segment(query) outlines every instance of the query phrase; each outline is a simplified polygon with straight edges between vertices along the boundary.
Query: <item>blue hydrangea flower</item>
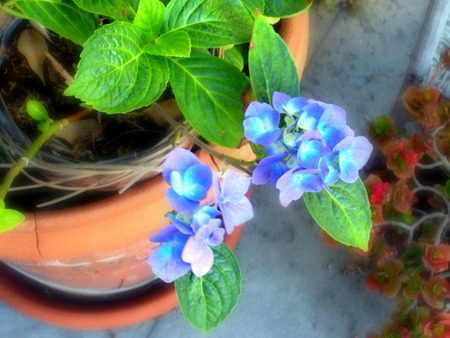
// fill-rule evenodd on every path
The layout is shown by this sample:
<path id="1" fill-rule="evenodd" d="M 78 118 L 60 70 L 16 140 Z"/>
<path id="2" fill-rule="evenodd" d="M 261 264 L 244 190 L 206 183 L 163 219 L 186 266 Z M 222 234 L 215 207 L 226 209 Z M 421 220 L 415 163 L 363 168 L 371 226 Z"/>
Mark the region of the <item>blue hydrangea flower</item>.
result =
<path id="1" fill-rule="evenodd" d="M 304 106 L 297 122 L 297 126 L 305 131 L 309 131 L 317 129 L 317 125 L 323 113 L 322 103 L 318 101 L 312 100 L 308 100 L 308 105 Z"/>
<path id="2" fill-rule="evenodd" d="M 334 183 L 338 181 L 339 177 L 338 171 L 335 167 L 335 163 L 338 159 L 332 153 L 331 155 L 321 158 L 319 162 L 319 168 L 324 187 L 329 190 L 329 185 Z"/>
<path id="3" fill-rule="evenodd" d="M 328 156 L 332 151 L 324 144 L 321 133 L 317 130 L 313 130 L 305 133 L 300 136 L 297 140 L 298 147 L 297 158 L 298 164 L 304 168 L 309 169 L 318 169 L 321 158 Z"/>
<path id="4" fill-rule="evenodd" d="M 320 132 L 325 143 L 328 148 L 333 149 L 335 145 L 345 138 L 348 132 L 351 132 L 351 129 L 347 126 L 346 121 L 346 114 L 345 110 L 338 106 L 331 104 L 322 104 L 323 113 L 318 123 L 317 128 Z"/>
<path id="5" fill-rule="evenodd" d="M 350 136 L 339 142 L 334 148 L 332 153 L 337 154 L 339 161 L 339 166 L 338 170 L 339 176 L 345 183 L 353 183 L 359 178 L 359 171 L 367 162 L 373 149 L 373 147 L 366 137 L 360 136 L 356 137 Z"/>
<path id="6" fill-rule="evenodd" d="M 252 101 L 245 112 L 244 129 L 244 133 L 246 138 L 255 143 L 265 145 L 269 145 L 278 140 L 281 134 L 281 130 L 278 126 L 280 121 L 280 113 L 273 109 L 269 104 Z"/>
<path id="7" fill-rule="evenodd" d="M 251 203 L 247 197 L 245 196 L 249 188 L 251 181 L 248 177 L 231 168 L 227 170 L 223 177 L 222 183 L 221 185 L 219 176 L 215 173 L 213 180 L 213 186 L 215 194 L 215 201 L 221 213 L 225 228 L 227 233 L 231 234 L 236 226 L 243 224 L 253 218 L 253 209 Z"/>
<path id="8" fill-rule="evenodd" d="M 282 153 L 264 157 L 258 164 L 253 171 L 252 178 L 252 183 L 256 185 L 261 185 L 265 184 L 270 181 L 274 187 L 279 178 L 290 169 L 288 167 L 284 161 L 288 154 Z"/>
<path id="9" fill-rule="evenodd" d="M 274 91 L 272 98 L 272 104 L 276 111 L 286 113 L 290 117 L 297 117 L 303 108 L 305 106 L 308 104 L 307 100 L 303 97 L 296 97 L 292 98 L 288 95 L 284 93 Z"/>
<path id="10" fill-rule="evenodd" d="M 150 240 L 163 243 L 153 251 L 147 260 L 147 262 L 151 267 L 156 276 L 157 276 L 165 282 L 169 283 L 182 276 L 189 271 L 191 267 L 189 263 L 185 262 L 182 258 L 182 252 L 186 243 L 190 236 L 182 233 L 172 224 L 170 224 L 161 229 L 160 233 L 150 237 Z"/>
<path id="11" fill-rule="evenodd" d="M 279 196 L 281 204 L 285 207 L 289 205 L 292 201 L 297 200 L 302 197 L 305 192 L 320 192 L 322 189 L 322 180 L 319 174 L 321 172 L 317 169 L 308 169 L 296 168 L 292 169 L 286 173 L 277 181 L 276 188 L 280 190 L 280 196 Z"/>
<path id="12" fill-rule="evenodd" d="M 163 163 L 163 177 L 166 182 L 172 186 L 166 193 L 167 200 L 174 210 L 180 213 L 190 212 L 199 206 L 200 201 L 206 198 L 209 189 L 212 183 L 212 172 L 209 166 L 201 163 L 195 155 L 186 149 L 178 148 L 174 148 Z"/>

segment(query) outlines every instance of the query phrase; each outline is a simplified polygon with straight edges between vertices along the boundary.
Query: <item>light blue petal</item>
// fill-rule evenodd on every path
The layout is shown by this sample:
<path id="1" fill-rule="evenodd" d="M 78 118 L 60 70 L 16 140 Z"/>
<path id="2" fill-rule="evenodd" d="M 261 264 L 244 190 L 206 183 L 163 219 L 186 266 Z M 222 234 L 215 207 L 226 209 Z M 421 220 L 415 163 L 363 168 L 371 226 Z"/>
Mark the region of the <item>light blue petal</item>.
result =
<path id="1" fill-rule="evenodd" d="M 193 153 L 188 150 L 181 148 L 174 148 L 169 154 L 163 163 L 163 177 L 166 182 L 170 185 L 171 171 L 177 171 L 182 173 L 189 167 L 195 164 L 200 163 L 199 159 Z"/>
<path id="2" fill-rule="evenodd" d="M 176 212 L 181 213 L 185 213 L 190 212 L 194 210 L 198 207 L 199 203 L 198 201 L 189 200 L 183 196 L 178 195 L 174 190 L 173 188 L 169 188 L 166 192 L 166 197 L 170 205 Z"/>
<path id="3" fill-rule="evenodd" d="M 290 96 L 284 93 L 280 92 L 274 91 L 272 98 L 272 104 L 276 111 L 280 112 L 282 111 L 284 106 L 288 103 L 291 98 Z"/>

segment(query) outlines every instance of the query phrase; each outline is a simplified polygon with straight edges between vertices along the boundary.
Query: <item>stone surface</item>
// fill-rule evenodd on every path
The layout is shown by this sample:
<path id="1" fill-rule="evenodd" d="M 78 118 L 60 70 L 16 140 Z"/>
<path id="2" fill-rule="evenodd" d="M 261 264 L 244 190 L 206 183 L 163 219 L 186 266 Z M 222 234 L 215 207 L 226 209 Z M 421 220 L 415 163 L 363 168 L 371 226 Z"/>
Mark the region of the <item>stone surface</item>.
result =
<path id="1" fill-rule="evenodd" d="M 302 201 L 293 202 L 286 210 L 279 204 L 277 191 L 271 186 L 253 187 L 252 196 L 256 217 L 245 226 L 242 238 L 235 251 L 241 266 L 243 277 L 242 299 L 227 320 L 207 336 L 212 338 L 247 337 L 364 337 L 367 331 L 378 332 L 382 324 L 388 321 L 393 304 L 376 293 L 370 293 L 365 289 L 364 276 L 346 268 L 352 259 L 344 247 L 333 249 L 324 247 L 318 237 L 318 228 L 307 212 Z M 417 0 L 365 0 L 361 9 L 354 13 L 340 7 L 329 10 L 316 4 L 311 10 L 311 41 L 308 61 L 302 82 L 302 95 L 341 105 L 347 110 L 349 124 L 360 134 L 365 134 L 368 121 L 382 114 L 389 113 L 399 93 L 411 54 L 415 46 L 429 1 Z M 178 309 L 148 322 L 121 329 L 98 331 L 81 331 L 64 329 L 37 322 L 0 303 L 0 337 L 85 337 L 90 338 L 117 337 L 186 338 L 205 337 L 186 322 Z"/>

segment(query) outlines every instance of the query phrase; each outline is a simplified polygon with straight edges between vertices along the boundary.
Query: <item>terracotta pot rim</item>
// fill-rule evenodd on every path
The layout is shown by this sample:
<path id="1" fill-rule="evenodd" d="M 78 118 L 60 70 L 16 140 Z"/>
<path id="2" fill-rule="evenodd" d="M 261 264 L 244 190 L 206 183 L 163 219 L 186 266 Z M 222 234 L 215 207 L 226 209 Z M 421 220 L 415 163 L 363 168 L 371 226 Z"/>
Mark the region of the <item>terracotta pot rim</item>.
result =
<path id="1" fill-rule="evenodd" d="M 4 266 L 0 264 L 0 299 L 14 308 L 29 316 L 50 324 L 77 329 L 106 329 L 122 327 L 152 319 L 175 308 L 179 303 L 173 285 L 169 284 L 157 290 L 152 290 L 136 298 L 123 300 L 111 303 L 95 305 L 87 304 L 72 304 L 47 297 L 12 273 Z M 234 232 L 225 239 L 225 243 L 232 249 L 234 249 L 241 235 L 243 229 L 242 225 L 235 228 Z"/>

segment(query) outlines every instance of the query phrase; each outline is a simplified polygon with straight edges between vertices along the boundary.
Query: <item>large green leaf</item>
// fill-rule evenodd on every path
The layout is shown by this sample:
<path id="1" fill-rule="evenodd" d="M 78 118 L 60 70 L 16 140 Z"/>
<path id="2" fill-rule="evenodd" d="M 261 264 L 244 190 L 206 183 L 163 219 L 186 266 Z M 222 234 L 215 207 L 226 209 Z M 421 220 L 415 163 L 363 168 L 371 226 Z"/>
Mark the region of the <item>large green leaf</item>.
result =
<path id="1" fill-rule="evenodd" d="M 196 328 L 206 333 L 223 321 L 232 310 L 237 303 L 241 292 L 241 276 L 239 267 L 236 259 L 232 252 L 224 244 L 212 248 L 214 252 L 214 264 L 210 272 L 202 277 L 197 277 L 191 272 L 180 278 L 175 281 L 175 286 L 181 309 L 187 320 Z"/>
<path id="2" fill-rule="evenodd" d="M 172 0 L 167 7 L 163 27 L 163 32 L 167 32 L 175 30 L 183 30 L 187 32 L 191 39 L 191 43 L 193 47 L 206 48 L 218 47 L 246 42 L 250 40 L 253 21 L 252 15 L 246 7 L 238 0 Z"/>
<path id="3" fill-rule="evenodd" d="M 190 56 L 191 48 L 190 41 L 189 37 L 187 33 L 183 31 L 174 31 L 162 35 L 153 42 L 149 44 L 144 47 L 144 51 L 149 54 L 165 56 L 174 57 L 186 57 Z"/>
<path id="4" fill-rule="evenodd" d="M 319 225 L 323 229 L 335 240 L 349 246 L 357 247 L 365 251 L 368 249 L 368 244 L 371 226 L 371 216 L 370 207 L 366 190 L 362 182 L 359 178 L 355 183 L 351 184 L 340 181 L 330 186 L 330 191 L 324 189 L 319 193 L 305 193 L 303 196 L 306 206 L 314 219 Z"/>
<path id="5" fill-rule="evenodd" d="M 119 21 L 98 29 L 95 33 L 85 44 L 74 80 L 66 91 L 66 95 L 73 95 L 100 111 L 110 113 L 124 113 L 148 105 L 159 97 L 167 86 L 169 75 L 168 67 L 165 59 L 161 57 L 143 53 L 143 46 L 145 39 L 145 34 L 132 24 L 127 22 Z"/>
<path id="6" fill-rule="evenodd" d="M 267 0 L 264 12 L 264 15 L 272 17 L 286 17 L 291 16 L 304 10 L 308 8 L 312 4 L 313 0 Z"/>
<path id="7" fill-rule="evenodd" d="M 134 17 L 135 13 L 133 8 L 131 5 L 129 0 L 73 0 L 76 5 L 88 12 L 94 13 L 111 18 L 115 20 L 121 20 L 128 21 L 129 19 Z"/>
<path id="8" fill-rule="evenodd" d="M 264 17 L 260 15 L 256 18 L 255 23 L 252 40 L 253 45 L 249 52 L 249 67 L 250 77 L 253 93 L 258 101 L 263 102 L 271 103 L 273 91 L 277 91 L 285 93 L 291 96 L 298 96 L 300 93 L 300 83 L 295 63 L 290 53 L 286 44 Z"/>
<path id="9" fill-rule="evenodd" d="M 177 101 L 183 114 L 200 135 L 213 143 L 228 147 L 236 147 L 240 142 L 243 136 L 243 121 L 244 117 L 242 95 L 246 89 L 247 79 L 237 68 L 223 60 L 204 53 L 194 53 L 188 58 L 171 58 L 169 63 L 170 67 L 170 81 Z"/>
<path id="10" fill-rule="evenodd" d="M 140 2 L 139 9 L 133 23 L 146 34 L 147 41 L 152 41 L 159 35 L 164 18 L 165 8 L 164 4 L 158 0 L 146 0 Z"/>
<path id="11" fill-rule="evenodd" d="M 250 11 L 256 15 L 258 10 L 261 13 L 263 13 L 265 8 L 265 1 L 263 0 L 241 0 L 241 1 L 248 9 Z"/>
<path id="12" fill-rule="evenodd" d="M 19 10 L 25 14 L 28 18 L 41 24 L 60 35 L 81 45 L 91 36 L 96 28 L 99 19 L 93 14 L 89 13 L 74 5 L 72 1 L 64 0 L 16 0 L 15 4 Z"/>

